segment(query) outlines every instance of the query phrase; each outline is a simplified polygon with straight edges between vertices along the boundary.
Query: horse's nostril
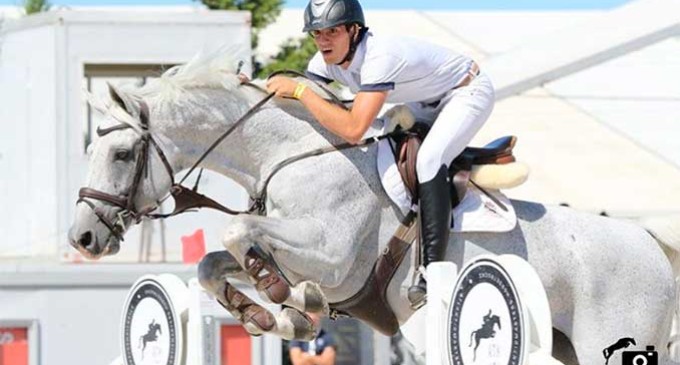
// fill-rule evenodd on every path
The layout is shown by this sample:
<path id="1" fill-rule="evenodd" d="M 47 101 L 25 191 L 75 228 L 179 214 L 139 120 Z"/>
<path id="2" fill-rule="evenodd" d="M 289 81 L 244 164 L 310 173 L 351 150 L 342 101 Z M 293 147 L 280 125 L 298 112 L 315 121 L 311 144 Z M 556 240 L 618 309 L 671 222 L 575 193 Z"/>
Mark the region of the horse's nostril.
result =
<path id="1" fill-rule="evenodd" d="M 92 242 L 92 233 L 88 231 L 88 232 L 83 233 L 78 241 L 78 244 L 83 248 L 87 249 L 89 247 Z"/>

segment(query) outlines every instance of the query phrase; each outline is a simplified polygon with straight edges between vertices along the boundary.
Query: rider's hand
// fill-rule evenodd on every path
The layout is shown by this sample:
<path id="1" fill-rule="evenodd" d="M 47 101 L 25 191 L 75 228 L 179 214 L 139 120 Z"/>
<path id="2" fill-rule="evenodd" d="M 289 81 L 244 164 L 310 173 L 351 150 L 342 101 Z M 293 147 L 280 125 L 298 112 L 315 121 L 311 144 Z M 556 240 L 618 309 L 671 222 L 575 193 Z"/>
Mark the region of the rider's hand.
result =
<path id="1" fill-rule="evenodd" d="M 267 80 L 266 88 L 268 92 L 273 92 L 278 97 L 285 97 L 292 98 L 296 88 L 298 84 L 298 82 L 288 77 L 282 76 L 275 76 Z"/>
<path id="2" fill-rule="evenodd" d="M 248 76 L 242 73 L 239 73 L 237 76 L 241 84 L 245 84 L 250 82 L 250 80 Z"/>

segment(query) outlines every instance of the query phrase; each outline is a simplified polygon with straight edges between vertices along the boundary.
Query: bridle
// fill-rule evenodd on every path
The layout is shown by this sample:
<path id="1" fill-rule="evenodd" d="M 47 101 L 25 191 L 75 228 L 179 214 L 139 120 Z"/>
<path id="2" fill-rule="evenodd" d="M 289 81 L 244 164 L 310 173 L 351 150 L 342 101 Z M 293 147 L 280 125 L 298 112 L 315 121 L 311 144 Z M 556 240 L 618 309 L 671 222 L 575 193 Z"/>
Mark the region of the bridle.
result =
<path id="1" fill-rule="evenodd" d="M 264 207 L 260 204 L 263 200 L 254 198 L 249 210 L 241 211 L 232 210 L 197 192 L 198 180 L 193 189 L 181 185 L 186 179 L 211 152 L 229 135 L 240 125 L 255 114 L 261 107 L 273 97 L 275 93 L 270 93 L 251 108 L 213 143 L 193 165 L 179 182 L 175 182 L 173 170 L 166 156 L 154 138 L 149 130 L 149 109 L 147 103 L 142 100 L 140 104 L 140 118 L 141 140 L 140 154 L 136 162 L 134 176 L 131 184 L 126 193 L 115 195 L 91 188 L 84 187 L 79 190 L 79 197 L 76 203 L 84 203 L 89 206 L 97 217 L 118 240 L 124 241 L 123 234 L 126 229 L 126 222 L 132 221 L 136 224 L 145 218 L 152 219 L 166 218 L 186 212 L 194 208 L 206 207 L 218 210 L 231 215 L 246 214 L 264 211 Z M 144 210 L 138 210 L 135 204 L 135 198 L 143 177 L 148 176 L 149 146 L 153 146 L 163 164 L 171 182 L 170 194 Z M 116 215 L 115 221 L 107 218 L 102 208 L 96 206 L 92 200 L 105 202 L 121 209 Z M 175 201 L 175 209 L 169 214 L 152 214 L 171 195 Z M 112 132 L 132 128 L 132 124 L 123 123 L 104 129 L 98 128 L 97 133 L 100 138 Z"/>
<path id="2" fill-rule="evenodd" d="M 238 127 L 252 116 L 276 94 L 268 92 L 265 97 L 252 107 L 214 142 L 210 146 L 191 167 L 179 182 L 175 182 L 173 170 L 166 156 L 152 135 L 149 129 L 149 107 L 142 99 L 140 106 L 141 147 L 139 157 L 136 162 L 134 178 L 126 194 L 114 195 L 91 188 L 84 187 L 79 190 L 79 198 L 76 204 L 83 202 L 90 207 L 98 218 L 119 241 L 124 241 L 123 234 L 126 229 L 126 222 L 132 221 L 136 224 L 145 218 L 150 219 L 166 218 L 184 213 L 197 208 L 211 208 L 231 215 L 248 214 L 266 215 L 266 203 L 267 187 L 274 175 L 284 167 L 292 163 L 312 156 L 316 156 L 330 152 L 353 148 L 362 147 L 403 132 L 394 132 L 379 136 L 367 138 L 356 144 L 344 143 L 320 148 L 285 159 L 274 166 L 265 180 L 260 192 L 250 199 L 251 203 L 247 210 L 239 211 L 228 208 L 208 197 L 197 192 L 198 180 L 193 188 L 188 188 L 181 184 L 217 146 Z M 135 205 L 134 201 L 143 177 L 148 175 L 149 146 L 153 146 L 163 164 L 171 182 L 171 186 L 169 195 L 157 201 L 155 205 L 140 211 Z M 92 200 L 104 202 L 122 209 L 116 214 L 116 221 L 107 218 L 102 209 L 94 204 Z M 152 214 L 171 195 L 175 202 L 175 209 L 169 214 Z M 112 132 L 132 128 L 132 124 L 122 123 L 105 129 L 97 128 L 97 133 L 100 138 Z M 325 92 L 331 96 L 331 102 L 344 106 L 343 102 L 328 90 L 322 87 Z M 271 75 L 286 73 L 301 76 L 298 72 L 280 71 Z M 249 83 L 245 84 L 259 89 L 259 86 Z"/>
<path id="3" fill-rule="evenodd" d="M 77 203 L 84 203 L 90 207 L 98 218 L 118 240 L 124 241 L 122 234 L 126 229 L 125 222 L 132 219 L 137 223 L 144 217 L 157 208 L 156 206 L 139 211 L 135 205 L 135 197 L 143 177 L 148 175 L 149 145 L 153 146 L 164 166 L 174 186 L 174 173 L 164 153 L 149 131 L 149 114 L 148 105 L 142 101 L 140 108 L 141 142 L 140 155 L 136 163 L 134 176 L 131 184 L 126 193 L 119 195 L 114 195 L 98 190 L 86 187 L 80 188 Z M 102 201 L 122 209 L 117 214 L 117 221 L 112 221 L 106 217 L 101 208 L 97 207 L 91 200 Z M 106 129 L 97 128 L 98 137 L 102 137 L 112 132 L 132 128 L 131 124 L 120 124 Z"/>

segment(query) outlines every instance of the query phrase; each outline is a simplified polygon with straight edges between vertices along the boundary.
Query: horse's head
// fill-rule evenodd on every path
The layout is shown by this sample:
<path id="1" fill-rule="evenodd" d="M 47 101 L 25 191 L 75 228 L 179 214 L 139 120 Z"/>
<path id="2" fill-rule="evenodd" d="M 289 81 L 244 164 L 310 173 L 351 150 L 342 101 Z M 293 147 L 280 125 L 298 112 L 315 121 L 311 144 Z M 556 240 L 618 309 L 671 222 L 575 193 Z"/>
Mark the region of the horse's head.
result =
<path id="1" fill-rule="evenodd" d="M 498 315 L 494 315 L 491 320 L 492 325 L 492 327 L 494 323 L 495 324 L 498 326 L 499 330 L 502 329 L 500 318 Z"/>
<path id="2" fill-rule="evenodd" d="M 145 103 L 110 86 L 110 92 L 113 102 L 106 110 L 107 121 L 97 129 L 98 138 L 88 147 L 89 168 L 86 186 L 80 189 L 74 223 L 69 232 L 69 243 L 87 258 L 94 259 L 117 253 L 124 234 L 130 225 L 138 223 L 140 219 L 158 206 L 158 202 L 169 190 L 172 183 L 172 170 L 166 158 L 151 134 L 149 127 L 149 110 Z"/>

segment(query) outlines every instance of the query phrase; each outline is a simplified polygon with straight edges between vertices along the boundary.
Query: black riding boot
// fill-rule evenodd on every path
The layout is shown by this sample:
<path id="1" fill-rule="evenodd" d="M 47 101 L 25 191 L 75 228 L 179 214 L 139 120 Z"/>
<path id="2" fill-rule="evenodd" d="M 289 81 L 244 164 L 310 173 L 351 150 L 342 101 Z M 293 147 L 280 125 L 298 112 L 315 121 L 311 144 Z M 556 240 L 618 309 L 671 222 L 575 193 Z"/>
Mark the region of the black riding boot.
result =
<path id="1" fill-rule="evenodd" d="M 432 180 L 425 183 L 419 184 L 419 202 L 421 225 L 421 235 L 423 251 L 423 266 L 427 267 L 432 262 L 443 261 L 449 237 L 451 218 L 451 209 L 450 188 L 447 179 L 447 167 L 443 164 L 439 171 Z M 408 298 L 412 306 L 417 307 L 422 305 L 426 296 L 426 282 L 422 276 L 417 284 L 410 287 L 408 291 Z"/>

